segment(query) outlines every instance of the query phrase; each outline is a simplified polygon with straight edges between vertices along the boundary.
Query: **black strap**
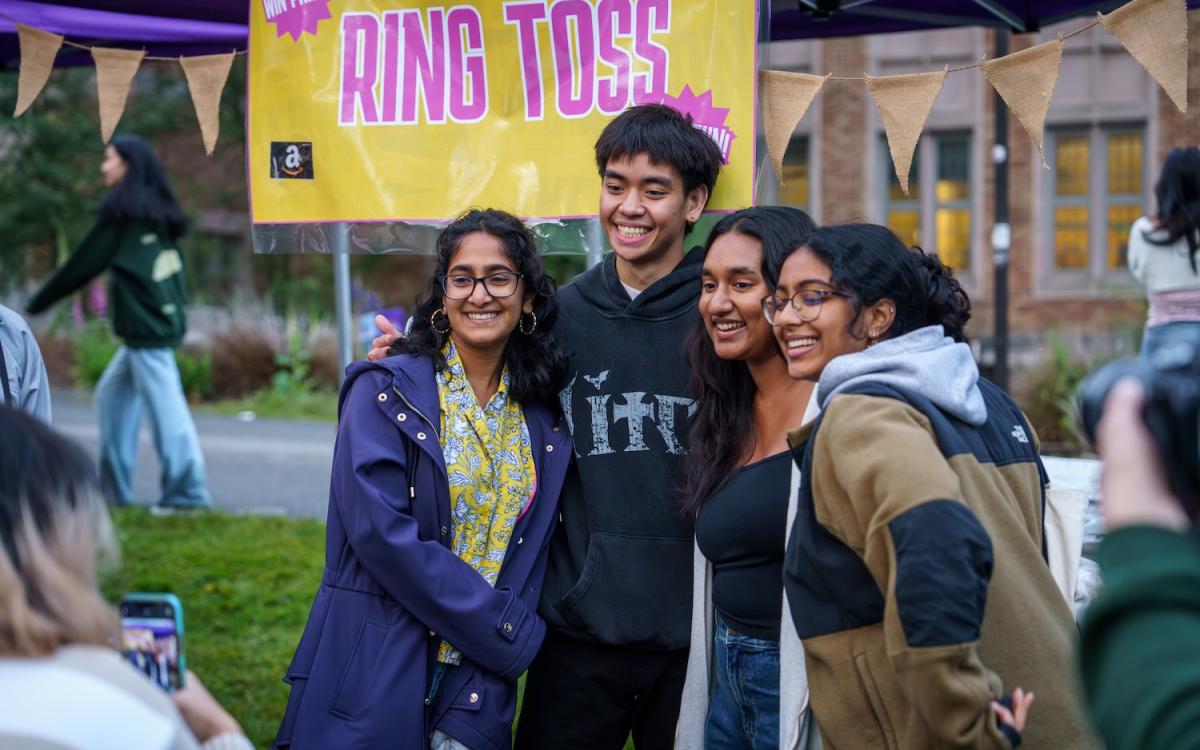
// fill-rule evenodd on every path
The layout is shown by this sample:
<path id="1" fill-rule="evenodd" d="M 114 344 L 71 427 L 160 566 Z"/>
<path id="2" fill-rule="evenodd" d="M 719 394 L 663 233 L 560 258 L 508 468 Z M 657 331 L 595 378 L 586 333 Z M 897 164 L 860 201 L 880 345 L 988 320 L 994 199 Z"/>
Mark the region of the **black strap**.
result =
<path id="1" fill-rule="evenodd" d="M 2 385 L 4 396 L 4 402 L 6 406 L 15 407 L 14 401 L 10 386 L 7 368 L 2 341 L 0 341 L 0 383 Z"/>

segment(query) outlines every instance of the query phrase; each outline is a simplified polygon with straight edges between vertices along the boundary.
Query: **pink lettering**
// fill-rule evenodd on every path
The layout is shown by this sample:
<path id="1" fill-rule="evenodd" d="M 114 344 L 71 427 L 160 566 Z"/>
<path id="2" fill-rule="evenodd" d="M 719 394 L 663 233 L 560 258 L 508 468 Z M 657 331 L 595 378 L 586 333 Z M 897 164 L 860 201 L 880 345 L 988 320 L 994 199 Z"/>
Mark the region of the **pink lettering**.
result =
<path id="1" fill-rule="evenodd" d="M 603 114 L 618 114 L 628 106 L 630 96 L 629 75 L 632 61 L 629 53 L 615 44 L 616 37 L 628 37 L 632 36 L 633 14 L 630 0 L 600 0 L 597 6 L 598 42 L 598 57 L 615 71 L 615 75 L 597 77 L 597 106 Z"/>
<path id="2" fill-rule="evenodd" d="M 445 123 L 446 81 L 446 64 L 445 23 L 444 10 L 432 7 L 428 10 L 429 22 L 428 34 L 423 27 L 419 11 L 405 11 L 402 19 L 404 53 L 402 101 L 401 106 L 401 123 L 417 123 L 418 84 L 424 101 L 427 121 L 431 123 Z"/>
<path id="3" fill-rule="evenodd" d="M 388 11 L 383 13 L 384 37 L 384 62 L 382 104 L 382 122 L 390 124 L 397 124 L 397 107 L 400 31 L 400 23 L 401 13 L 394 11 Z"/>
<path id="4" fill-rule="evenodd" d="M 487 100 L 486 65 L 483 42 L 482 18 L 474 7 L 458 6 L 450 10 L 446 20 L 450 59 L 450 89 L 449 110 L 451 119 L 458 122 L 474 122 L 482 119 L 487 111 Z M 463 38 L 465 30 L 466 44 Z"/>
<path id="5" fill-rule="evenodd" d="M 515 24 L 517 28 L 519 52 L 522 62 L 522 73 L 526 120 L 541 120 L 543 116 L 543 100 L 541 64 L 537 35 L 537 24 L 546 20 L 545 0 L 530 2 L 508 2 L 504 4 L 504 16 L 506 24 Z"/>
<path id="6" fill-rule="evenodd" d="M 375 124 L 379 119 L 374 89 L 378 73 L 379 25 L 375 16 L 370 14 L 343 14 L 341 31 L 343 55 L 339 121 L 340 125 L 353 125 L 360 110 L 363 124 Z"/>
<path id="7" fill-rule="evenodd" d="M 555 69 L 558 112 L 565 118 L 579 118 L 587 115 L 593 107 L 595 82 L 595 47 L 591 5 L 585 0 L 556 0 L 551 7 L 552 49 Z"/>
<path id="8" fill-rule="evenodd" d="M 671 0 L 640 0 L 637 4 L 634 49 L 636 55 L 651 66 L 648 73 L 638 73 L 633 76 L 634 102 L 654 101 L 666 95 L 668 87 L 668 74 L 669 62 L 667 49 L 653 42 L 651 38 L 654 33 L 662 33 L 670 31 Z"/>

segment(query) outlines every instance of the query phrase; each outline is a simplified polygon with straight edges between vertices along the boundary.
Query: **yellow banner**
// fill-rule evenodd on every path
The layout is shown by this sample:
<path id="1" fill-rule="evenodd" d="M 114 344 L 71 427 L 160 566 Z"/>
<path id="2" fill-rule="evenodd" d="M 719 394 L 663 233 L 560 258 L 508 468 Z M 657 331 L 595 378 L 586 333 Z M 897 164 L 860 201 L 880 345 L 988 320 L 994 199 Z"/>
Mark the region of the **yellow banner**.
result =
<path id="1" fill-rule="evenodd" d="M 712 211 L 751 205 L 755 166 L 756 14 L 754 0 L 483 0 L 453 4 L 394 0 L 253 0 L 250 25 L 248 157 L 253 221 L 257 224 L 346 221 L 445 220 L 474 205 L 501 208 L 530 219 L 595 216 L 599 183 L 592 145 L 606 123 L 631 105 L 661 101 L 685 112 L 720 145 L 727 161 L 710 202 Z"/>

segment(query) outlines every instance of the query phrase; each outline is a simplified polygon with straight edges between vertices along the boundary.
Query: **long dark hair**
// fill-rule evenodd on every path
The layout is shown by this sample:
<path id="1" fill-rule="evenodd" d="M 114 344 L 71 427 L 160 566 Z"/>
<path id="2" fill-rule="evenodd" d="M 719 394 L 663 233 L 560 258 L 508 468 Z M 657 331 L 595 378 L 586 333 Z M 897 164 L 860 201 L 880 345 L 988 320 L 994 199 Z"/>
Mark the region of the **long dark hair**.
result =
<path id="1" fill-rule="evenodd" d="M 754 399 L 757 389 L 745 362 L 720 358 L 716 353 L 703 321 L 697 320 L 685 341 L 685 355 L 690 367 L 690 392 L 698 404 L 689 435 L 689 448 L 685 460 L 685 482 L 683 490 L 683 511 L 693 518 L 703 502 L 721 481 L 730 474 L 755 440 Z M 793 249 L 804 244 L 817 226 L 804 211 L 790 207 L 766 206 L 745 209 L 724 217 L 715 225 L 703 250 L 705 257 L 716 240 L 725 235 L 735 232 L 760 240 L 763 251 L 762 272 L 768 291 L 775 288 L 782 263 Z"/>
<path id="2" fill-rule="evenodd" d="M 857 313 L 850 325 L 850 333 L 858 339 L 866 336 L 857 329 L 863 309 L 885 298 L 892 300 L 896 307 L 895 320 L 881 338 L 894 338 L 929 325 L 942 325 L 946 335 L 959 342 L 966 342 L 964 328 L 971 315 L 970 300 L 950 269 L 934 254 L 927 254 L 919 247 L 908 248 L 888 227 L 871 224 L 846 224 L 819 228 L 809 240 L 806 247 L 831 269 L 831 280 L 835 288 L 850 293 Z"/>
<path id="3" fill-rule="evenodd" d="M 1155 245 L 1172 245 L 1181 238 L 1185 238 L 1189 249 L 1189 259 L 1193 273 L 1197 272 L 1196 254 L 1200 246 L 1200 147 L 1190 146 L 1172 149 L 1168 154 L 1155 187 L 1158 210 L 1156 217 L 1159 226 L 1151 232 L 1144 233 L 1145 239 Z"/>
<path id="4" fill-rule="evenodd" d="M 142 221 L 173 240 L 182 236 L 187 230 L 187 217 L 179 206 L 161 165 L 148 143 L 137 135 L 120 135 L 113 138 L 110 143 L 127 165 L 125 175 L 104 197 L 99 210 L 101 218 L 107 221 Z"/>
<path id="5" fill-rule="evenodd" d="M 504 354 L 504 363 L 509 371 L 511 396 L 518 402 L 549 401 L 555 399 L 565 380 L 567 358 L 553 333 L 558 314 L 555 282 L 545 272 L 534 237 L 521 220 L 506 212 L 494 209 L 472 209 L 452 222 L 438 236 L 436 270 L 428 281 L 413 313 L 413 324 L 407 336 L 393 345 L 391 352 L 430 356 L 440 371 L 446 364 L 441 351 L 449 336 L 433 329 L 431 318 L 443 304 L 443 290 L 438 279 L 446 274 L 451 260 L 464 237 L 473 232 L 483 232 L 496 238 L 501 242 L 508 257 L 522 275 L 526 295 L 532 297 L 536 328 L 528 335 L 514 331 L 507 343 Z"/>

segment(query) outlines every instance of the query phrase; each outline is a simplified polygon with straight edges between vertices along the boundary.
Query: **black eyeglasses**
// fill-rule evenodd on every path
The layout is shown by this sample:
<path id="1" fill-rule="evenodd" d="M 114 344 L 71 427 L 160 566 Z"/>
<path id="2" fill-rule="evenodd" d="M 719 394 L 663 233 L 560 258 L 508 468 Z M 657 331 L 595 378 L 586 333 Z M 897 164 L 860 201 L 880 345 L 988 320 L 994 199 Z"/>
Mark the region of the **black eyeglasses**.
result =
<path id="1" fill-rule="evenodd" d="M 438 279 L 448 299 L 468 299 L 473 293 L 477 284 L 482 283 L 487 294 L 496 298 L 502 298 L 512 296 L 517 290 L 518 282 L 524 275 L 518 272 L 498 272 L 481 277 L 473 277 L 468 275 L 454 274 L 442 276 Z"/>
<path id="2" fill-rule="evenodd" d="M 801 322 L 812 322 L 819 317 L 823 303 L 830 297 L 840 297 L 852 299 L 853 295 L 845 292 L 821 289 L 800 290 L 790 297 L 781 297 L 777 295 L 766 296 L 762 301 L 762 310 L 769 324 L 775 325 L 777 321 L 777 315 L 790 303 L 793 310 Z"/>

